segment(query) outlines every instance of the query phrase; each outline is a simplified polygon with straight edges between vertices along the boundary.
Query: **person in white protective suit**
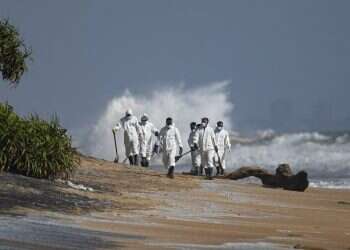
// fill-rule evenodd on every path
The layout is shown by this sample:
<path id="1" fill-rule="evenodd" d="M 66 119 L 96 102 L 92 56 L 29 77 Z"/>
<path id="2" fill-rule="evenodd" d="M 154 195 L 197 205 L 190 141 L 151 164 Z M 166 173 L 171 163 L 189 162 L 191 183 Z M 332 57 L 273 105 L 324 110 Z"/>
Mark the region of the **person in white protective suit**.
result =
<path id="1" fill-rule="evenodd" d="M 140 146 L 141 166 L 146 167 L 148 167 L 151 159 L 152 153 L 152 143 L 153 145 L 152 135 L 154 135 L 157 137 L 159 136 L 159 132 L 157 128 L 150 122 L 149 123 L 149 118 L 147 114 L 142 114 L 144 115 L 141 117 L 139 138 Z"/>
<path id="2" fill-rule="evenodd" d="M 191 157 L 192 163 L 191 174 L 195 175 L 199 175 L 200 172 L 201 158 L 199 150 L 194 147 L 194 138 L 197 131 L 197 126 L 196 122 L 191 122 L 190 124 L 190 128 L 191 130 L 188 139 L 188 144 L 191 149 Z"/>
<path id="3" fill-rule="evenodd" d="M 217 126 L 214 131 L 215 132 L 215 136 L 218 148 L 218 153 L 219 154 L 215 155 L 214 161 L 215 159 L 215 164 L 217 171 L 216 175 L 220 175 L 218 174 L 224 175 L 224 172 L 226 168 L 226 159 L 225 161 L 226 156 L 231 150 L 231 146 L 229 134 L 223 127 L 223 122 L 218 120 L 217 125 Z M 222 168 L 220 168 L 220 161 L 221 163 Z"/>
<path id="4" fill-rule="evenodd" d="M 201 163 L 205 170 L 205 173 L 208 179 L 212 180 L 213 173 L 214 161 L 215 153 L 218 152 L 218 149 L 215 137 L 214 129 L 209 126 L 208 127 L 209 119 L 205 117 L 206 118 L 202 118 L 201 123 L 201 128 L 197 130 L 197 131 L 194 138 L 194 148 L 199 148 L 199 149 L 201 156 Z"/>
<path id="5" fill-rule="evenodd" d="M 124 129 L 124 140 L 126 157 L 129 159 L 130 165 L 138 165 L 139 143 L 139 136 L 140 128 L 138 120 L 136 116 L 134 116 L 131 109 L 130 109 L 126 111 L 125 116 L 120 119 L 120 123 L 117 124 L 113 129 L 115 132 L 121 129 L 121 128 Z"/>
<path id="6" fill-rule="evenodd" d="M 162 158 L 164 166 L 168 169 L 167 177 L 172 178 L 174 178 L 175 163 L 175 159 L 177 151 L 177 147 L 179 147 L 179 155 L 182 155 L 183 151 L 183 147 L 180 134 L 178 129 L 174 126 L 173 121 L 174 120 L 170 117 L 166 119 L 166 126 L 161 129 L 159 135 L 160 145 L 162 153 Z"/>

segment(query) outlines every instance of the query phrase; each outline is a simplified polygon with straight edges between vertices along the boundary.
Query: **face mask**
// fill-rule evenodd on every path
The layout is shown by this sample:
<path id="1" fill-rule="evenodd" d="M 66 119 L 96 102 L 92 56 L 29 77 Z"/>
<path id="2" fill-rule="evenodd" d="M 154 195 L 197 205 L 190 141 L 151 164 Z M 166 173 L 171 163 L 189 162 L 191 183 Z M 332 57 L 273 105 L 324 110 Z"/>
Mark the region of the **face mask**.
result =
<path id="1" fill-rule="evenodd" d="M 203 128 L 206 128 L 207 124 L 208 123 L 202 122 L 201 124 Z"/>
<path id="2" fill-rule="evenodd" d="M 224 128 L 222 127 L 217 127 L 217 130 L 220 131 Z"/>

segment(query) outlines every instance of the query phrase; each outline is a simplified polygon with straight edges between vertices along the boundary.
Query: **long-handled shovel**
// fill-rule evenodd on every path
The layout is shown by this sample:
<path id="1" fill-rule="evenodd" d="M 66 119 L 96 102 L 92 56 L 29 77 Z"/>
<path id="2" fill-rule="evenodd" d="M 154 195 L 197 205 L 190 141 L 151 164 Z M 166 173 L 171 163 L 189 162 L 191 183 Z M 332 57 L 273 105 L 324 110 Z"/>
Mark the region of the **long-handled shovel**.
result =
<path id="1" fill-rule="evenodd" d="M 175 156 L 175 162 L 176 162 L 182 158 L 184 156 L 192 152 L 192 150 L 190 150 L 180 155 Z"/>
<path id="2" fill-rule="evenodd" d="M 119 162 L 119 158 L 117 146 L 116 137 L 114 130 L 113 131 L 113 135 L 115 148 L 116 156 L 114 160 L 115 163 L 118 163 Z"/>

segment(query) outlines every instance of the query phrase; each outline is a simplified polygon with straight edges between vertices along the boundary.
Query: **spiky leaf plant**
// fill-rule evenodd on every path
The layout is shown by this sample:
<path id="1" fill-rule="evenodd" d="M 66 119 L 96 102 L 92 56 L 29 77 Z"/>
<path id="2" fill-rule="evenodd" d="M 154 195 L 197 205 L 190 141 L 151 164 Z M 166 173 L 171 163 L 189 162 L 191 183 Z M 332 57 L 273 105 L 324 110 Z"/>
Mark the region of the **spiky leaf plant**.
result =
<path id="1" fill-rule="evenodd" d="M 21 38 L 16 28 L 6 20 L 0 20 L 0 71 L 2 75 L 3 80 L 8 81 L 14 86 L 18 84 L 22 76 L 27 69 L 27 60 L 32 58 L 31 57 L 32 50 L 26 46 L 24 42 Z"/>
<path id="2" fill-rule="evenodd" d="M 50 121 L 46 121 L 40 118 L 36 115 L 31 115 L 27 118 L 21 118 L 13 111 L 12 107 L 6 104 L 0 104 L 0 170 L 21 174 L 32 177 L 53 179 L 57 177 L 61 177 L 68 178 L 73 171 L 75 167 L 79 164 L 79 160 L 74 149 L 71 144 L 71 139 L 67 134 L 66 130 L 60 126 L 56 116 Z"/>

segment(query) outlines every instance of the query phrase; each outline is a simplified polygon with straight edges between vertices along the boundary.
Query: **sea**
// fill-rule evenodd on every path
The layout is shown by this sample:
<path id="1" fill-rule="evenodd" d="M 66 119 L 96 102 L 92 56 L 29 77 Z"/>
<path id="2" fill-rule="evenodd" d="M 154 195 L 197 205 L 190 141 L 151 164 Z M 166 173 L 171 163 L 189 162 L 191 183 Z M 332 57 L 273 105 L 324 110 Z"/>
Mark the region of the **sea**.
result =
<path id="1" fill-rule="evenodd" d="M 340 189 L 350 189 L 350 131 L 326 132 L 275 133 L 273 130 L 260 131 L 252 138 L 232 135 L 232 149 L 227 158 L 227 167 L 229 172 L 242 166 L 261 166 L 273 172 L 280 163 L 289 163 L 294 173 L 304 169 L 308 174 L 311 187 L 316 187 Z"/>

